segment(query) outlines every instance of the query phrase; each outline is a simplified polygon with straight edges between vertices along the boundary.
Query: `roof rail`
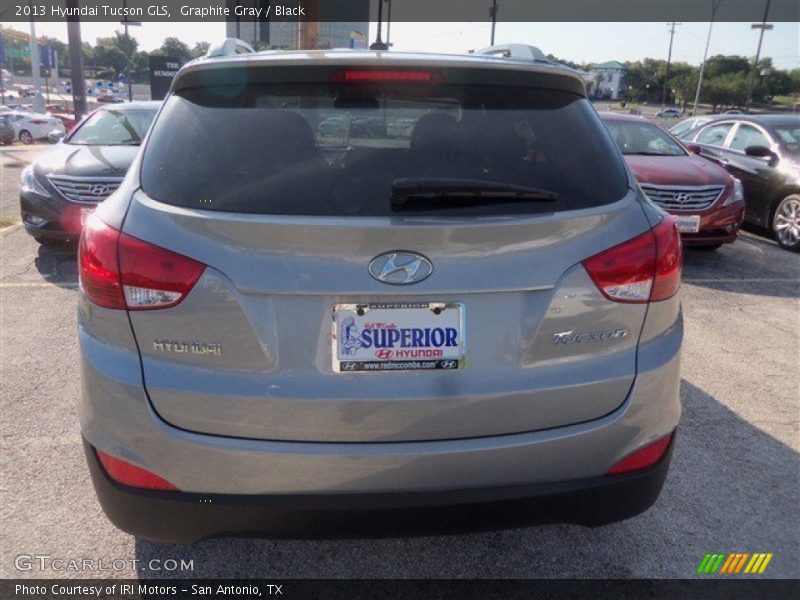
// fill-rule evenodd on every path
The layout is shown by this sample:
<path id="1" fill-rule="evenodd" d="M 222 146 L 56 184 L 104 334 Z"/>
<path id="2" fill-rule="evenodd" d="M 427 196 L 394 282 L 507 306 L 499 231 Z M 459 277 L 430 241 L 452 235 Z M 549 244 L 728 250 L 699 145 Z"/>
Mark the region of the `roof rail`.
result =
<path id="1" fill-rule="evenodd" d="M 539 62 L 550 63 L 544 54 L 538 47 L 522 44 L 498 44 L 492 46 L 486 47 L 475 51 L 473 54 L 493 56 L 499 55 L 505 58 L 529 62 Z"/>
<path id="2" fill-rule="evenodd" d="M 222 44 L 209 49 L 204 58 L 210 58 L 234 56 L 238 54 L 255 53 L 254 47 L 240 39 L 231 37 L 225 40 Z"/>

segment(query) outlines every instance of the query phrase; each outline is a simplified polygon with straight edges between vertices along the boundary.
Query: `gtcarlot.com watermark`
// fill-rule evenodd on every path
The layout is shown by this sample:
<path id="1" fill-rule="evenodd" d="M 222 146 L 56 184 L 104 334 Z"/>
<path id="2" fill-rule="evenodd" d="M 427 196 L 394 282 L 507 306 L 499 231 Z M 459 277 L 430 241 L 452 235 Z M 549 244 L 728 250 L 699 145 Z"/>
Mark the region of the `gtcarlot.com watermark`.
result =
<path id="1" fill-rule="evenodd" d="M 137 559 L 121 558 L 104 559 L 63 557 L 53 556 L 46 554 L 20 554 L 15 557 L 15 568 L 20 571 L 88 572 L 107 572 L 127 573 L 147 571 L 158 572 L 194 571 L 194 559 L 165 559 L 155 558 L 143 561 Z"/>

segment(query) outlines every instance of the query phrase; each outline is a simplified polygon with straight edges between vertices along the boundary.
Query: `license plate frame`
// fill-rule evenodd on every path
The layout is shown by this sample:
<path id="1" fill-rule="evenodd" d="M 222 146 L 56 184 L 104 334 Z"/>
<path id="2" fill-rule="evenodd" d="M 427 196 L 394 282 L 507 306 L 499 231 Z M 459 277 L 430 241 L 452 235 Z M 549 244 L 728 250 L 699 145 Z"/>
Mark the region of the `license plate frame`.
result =
<path id="1" fill-rule="evenodd" d="M 698 233 L 700 224 L 700 215 L 674 215 L 679 233 Z"/>
<path id="2" fill-rule="evenodd" d="M 449 302 L 423 301 L 419 302 L 391 302 L 345 303 L 333 305 L 331 311 L 331 348 L 332 370 L 336 373 L 385 373 L 390 372 L 460 370 L 466 367 L 465 307 L 461 302 Z M 350 341 L 361 340 L 362 327 L 370 318 L 375 323 L 388 326 L 379 329 L 397 329 L 402 339 L 403 329 L 422 329 L 423 333 L 418 335 L 424 336 L 424 327 L 403 327 L 420 319 L 419 325 L 438 323 L 443 331 L 444 341 L 452 341 L 452 333 L 445 330 L 456 328 L 456 346 L 441 346 L 437 348 L 432 343 L 427 346 L 408 348 L 381 348 L 381 352 L 391 351 L 391 355 L 378 357 L 374 347 L 366 349 L 361 346 L 348 350 L 355 353 L 349 357 L 343 354 L 339 330 L 345 317 L 353 317 L 356 333 L 349 336 Z M 435 327 L 430 327 L 430 342 L 436 341 L 432 332 Z M 436 355 L 435 350 L 441 350 L 441 355 Z M 365 356 L 367 351 L 373 354 L 369 357 Z M 407 337 L 412 338 L 414 333 L 410 332 Z"/>

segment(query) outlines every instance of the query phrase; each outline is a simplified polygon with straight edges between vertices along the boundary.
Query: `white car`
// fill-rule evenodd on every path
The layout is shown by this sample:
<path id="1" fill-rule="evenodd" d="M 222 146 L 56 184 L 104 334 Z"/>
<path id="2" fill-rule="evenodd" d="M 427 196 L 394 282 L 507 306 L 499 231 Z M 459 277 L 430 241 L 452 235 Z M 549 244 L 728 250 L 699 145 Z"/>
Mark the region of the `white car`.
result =
<path id="1" fill-rule="evenodd" d="M 24 144 L 30 144 L 39 139 L 47 139 L 50 133 L 56 130 L 60 130 L 63 136 L 64 130 L 64 125 L 58 118 L 45 114 L 41 114 L 21 112 L 20 111 L 8 113 L 8 119 L 15 131 L 15 137 Z"/>

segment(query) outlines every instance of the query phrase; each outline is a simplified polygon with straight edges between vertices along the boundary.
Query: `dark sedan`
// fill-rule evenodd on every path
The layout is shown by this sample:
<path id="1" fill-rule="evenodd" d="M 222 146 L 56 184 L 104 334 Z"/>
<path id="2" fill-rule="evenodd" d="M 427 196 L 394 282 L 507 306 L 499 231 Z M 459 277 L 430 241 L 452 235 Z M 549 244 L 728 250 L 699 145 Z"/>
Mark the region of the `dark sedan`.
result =
<path id="1" fill-rule="evenodd" d="M 683 138 L 688 144 L 695 144 L 703 155 L 717 161 L 742 182 L 746 198 L 745 221 L 758 226 L 770 229 L 781 246 L 789 250 L 800 251 L 800 115 L 725 115 L 706 124 Z"/>
<path id="2" fill-rule="evenodd" d="M 27 232 L 41 244 L 78 239 L 85 217 L 100 203 L 118 188 L 137 153 L 142 140 L 160 106 L 160 102 L 139 102 L 100 108 L 92 113 L 65 138 L 23 171 L 20 198 L 22 220 Z"/>

